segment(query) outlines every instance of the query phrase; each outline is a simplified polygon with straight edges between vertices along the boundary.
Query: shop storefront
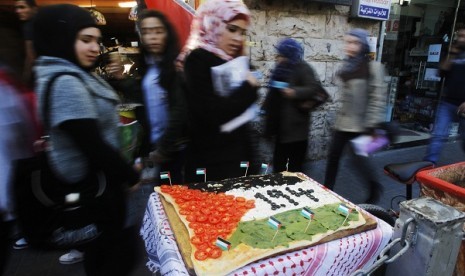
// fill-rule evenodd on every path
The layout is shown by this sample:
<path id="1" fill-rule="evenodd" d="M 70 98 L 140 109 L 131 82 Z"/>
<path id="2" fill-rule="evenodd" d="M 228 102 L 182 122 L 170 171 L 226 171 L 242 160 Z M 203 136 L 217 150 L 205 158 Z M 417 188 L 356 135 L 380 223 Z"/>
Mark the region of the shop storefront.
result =
<path id="1" fill-rule="evenodd" d="M 456 0 L 392 0 L 389 19 L 385 23 L 385 30 L 384 40 L 381 36 L 382 53 L 381 60 L 385 65 L 390 78 L 388 108 L 386 116 L 388 120 L 398 120 L 405 129 L 413 130 L 418 134 L 429 133 L 433 128 L 436 107 L 442 91 L 442 80 L 438 75 L 439 65 L 447 56 L 449 46 L 454 40 L 454 25 L 465 23 L 464 1 Z M 450 133 L 454 135 L 457 131 L 456 126 L 452 126 Z"/>

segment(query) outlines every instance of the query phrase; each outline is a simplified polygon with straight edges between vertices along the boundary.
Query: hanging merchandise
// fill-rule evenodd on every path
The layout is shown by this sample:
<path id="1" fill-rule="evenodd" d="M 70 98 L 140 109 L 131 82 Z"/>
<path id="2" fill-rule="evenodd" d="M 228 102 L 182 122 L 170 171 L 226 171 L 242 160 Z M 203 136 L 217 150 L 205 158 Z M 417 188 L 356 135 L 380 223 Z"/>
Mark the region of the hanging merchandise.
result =
<path id="1" fill-rule="evenodd" d="M 96 21 L 97 25 L 106 25 L 106 20 L 103 14 L 95 9 L 94 8 L 90 8 L 89 11 Z"/>
<path id="2" fill-rule="evenodd" d="M 129 17 L 128 15 L 129 20 L 133 21 L 137 21 L 138 17 L 138 6 L 136 5 L 137 6 L 133 6 L 130 10 Z"/>

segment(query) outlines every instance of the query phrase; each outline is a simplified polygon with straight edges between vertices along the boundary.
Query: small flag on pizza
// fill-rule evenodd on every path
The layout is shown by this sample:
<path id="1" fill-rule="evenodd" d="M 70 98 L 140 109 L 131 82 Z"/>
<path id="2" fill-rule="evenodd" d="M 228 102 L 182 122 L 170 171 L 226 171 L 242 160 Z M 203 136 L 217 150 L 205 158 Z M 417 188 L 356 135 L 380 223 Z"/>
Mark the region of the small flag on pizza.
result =
<path id="1" fill-rule="evenodd" d="M 301 211 L 301 215 L 308 219 L 313 219 L 314 215 L 314 214 L 308 207 L 304 207 Z"/>
<path id="2" fill-rule="evenodd" d="M 163 171 L 165 172 L 160 172 L 160 179 L 170 179 L 170 172 L 168 171 Z"/>
<path id="3" fill-rule="evenodd" d="M 219 247 L 224 251 L 225 251 L 229 250 L 231 246 L 230 242 L 227 241 L 227 240 L 220 238 L 222 237 L 217 237 L 217 239 L 215 243 L 215 245 Z"/>
<path id="4" fill-rule="evenodd" d="M 280 228 L 281 228 L 282 224 L 275 218 L 271 216 L 272 217 L 269 217 L 268 223 L 272 228 L 276 230 Z"/>
<path id="5" fill-rule="evenodd" d="M 249 166 L 249 162 L 247 161 L 243 161 L 240 163 L 240 167 L 243 168 L 248 168 Z"/>
<path id="6" fill-rule="evenodd" d="M 345 205 L 344 204 L 340 204 L 337 209 L 339 212 L 345 216 L 347 216 L 351 213 L 352 209 L 351 209 Z"/>
<path id="7" fill-rule="evenodd" d="M 206 173 L 206 168 L 200 168 L 196 169 L 196 175 L 205 175 Z"/>
<path id="8" fill-rule="evenodd" d="M 269 165 L 265 163 L 262 163 L 261 166 L 262 169 L 268 169 L 268 167 Z"/>

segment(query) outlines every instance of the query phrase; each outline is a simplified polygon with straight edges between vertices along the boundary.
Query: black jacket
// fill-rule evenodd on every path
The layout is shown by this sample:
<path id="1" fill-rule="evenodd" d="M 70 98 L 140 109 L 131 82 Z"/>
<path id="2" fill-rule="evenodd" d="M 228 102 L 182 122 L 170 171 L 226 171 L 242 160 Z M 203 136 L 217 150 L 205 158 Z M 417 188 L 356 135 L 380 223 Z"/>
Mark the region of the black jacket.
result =
<path id="1" fill-rule="evenodd" d="M 164 133 L 156 145 L 151 145 L 150 140 L 150 127 L 146 110 L 146 105 L 144 95 L 143 97 L 142 83 L 141 79 L 125 79 L 116 81 L 112 81 L 112 85 L 122 94 L 126 101 L 136 103 L 140 103 L 143 105 L 135 108 L 136 117 L 143 129 L 143 139 L 140 151 L 140 156 L 147 156 L 151 150 L 157 149 L 164 159 L 170 159 L 177 152 L 184 147 L 188 140 L 188 128 L 187 109 L 185 97 L 185 88 L 183 76 L 178 72 L 172 79 L 167 90 L 168 97 L 169 115 L 168 114 L 169 121 Z"/>
<path id="2" fill-rule="evenodd" d="M 270 88 L 263 107 L 266 113 L 265 134 L 267 137 L 275 136 L 280 143 L 287 143 L 307 140 L 309 131 L 310 117 L 309 110 L 302 107 L 305 102 L 314 99 L 319 91 L 324 90 L 320 82 L 318 77 L 311 66 L 307 62 L 303 61 L 295 65 L 292 70 L 287 81 L 290 87 L 296 91 L 296 98 L 292 99 L 284 98 L 281 94 L 280 89 Z"/>
<path id="3" fill-rule="evenodd" d="M 224 97 L 217 94 L 214 90 L 211 72 L 211 68 L 225 63 L 226 61 L 206 50 L 200 48 L 192 51 L 186 59 L 185 66 L 185 72 L 187 87 L 187 96 L 189 111 L 189 118 L 191 129 L 191 136 L 189 156 L 187 161 L 191 166 L 195 167 L 196 165 L 203 166 L 210 164 L 220 164 L 226 162 L 237 162 L 238 168 L 240 161 L 252 161 L 251 138 L 248 124 L 243 125 L 228 133 L 219 131 L 221 126 L 240 115 L 252 105 L 257 100 L 257 88 L 252 86 L 246 81 L 245 81 L 228 96 Z M 224 178 L 230 177 L 226 172 Z"/>

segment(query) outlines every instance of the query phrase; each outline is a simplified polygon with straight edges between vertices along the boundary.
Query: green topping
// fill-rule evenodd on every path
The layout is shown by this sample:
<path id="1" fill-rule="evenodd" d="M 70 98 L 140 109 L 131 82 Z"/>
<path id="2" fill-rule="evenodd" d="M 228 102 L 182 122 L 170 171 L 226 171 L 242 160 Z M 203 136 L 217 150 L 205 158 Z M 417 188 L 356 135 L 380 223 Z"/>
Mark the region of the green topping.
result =
<path id="1" fill-rule="evenodd" d="M 339 204 L 329 204 L 316 209 L 311 209 L 314 213 L 314 217 L 308 226 L 309 220 L 301 215 L 301 209 L 292 210 L 272 216 L 282 223 L 282 227 L 277 232 L 267 223 L 269 218 L 260 220 L 244 222 L 240 222 L 237 229 L 228 240 L 231 244 L 231 248 L 235 248 L 238 244 L 243 243 L 255 248 L 273 248 L 279 245 L 286 246 L 291 242 L 295 240 L 312 240 L 312 236 L 321 233 L 325 233 L 329 230 L 336 230 L 340 228 L 346 217 L 336 211 Z M 347 226 L 349 221 L 358 221 L 358 212 L 354 209 L 343 225 Z"/>

